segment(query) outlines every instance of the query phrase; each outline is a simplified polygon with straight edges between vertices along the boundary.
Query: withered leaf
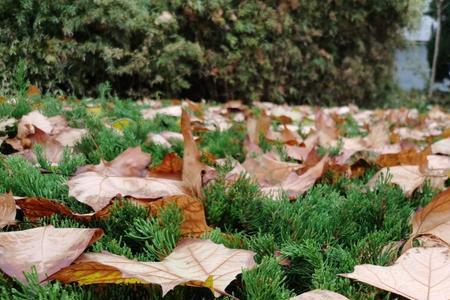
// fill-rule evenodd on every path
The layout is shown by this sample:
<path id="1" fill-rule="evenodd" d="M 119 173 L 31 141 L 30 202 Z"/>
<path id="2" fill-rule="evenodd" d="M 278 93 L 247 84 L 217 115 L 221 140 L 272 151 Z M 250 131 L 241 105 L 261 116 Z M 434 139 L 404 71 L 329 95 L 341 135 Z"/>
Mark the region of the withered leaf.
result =
<path id="1" fill-rule="evenodd" d="M 197 286 L 207 286 L 213 291 L 215 295 L 226 294 L 225 289 L 233 279 L 245 269 L 253 268 L 255 263 L 252 257 L 256 254 L 251 251 L 236 249 L 229 249 L 220 244 L 216 244 L 209 240 L 183 239 L 170 255 L 160 262 L 139 262 L 108 253 L 92 253 L 84 254 L 71 266 L 54 275 L 52 279 L 60 280 L 67 283 L 72 282 L 78 282 L 82 284 L 104 283 L 103 277 L 117 279 L 116 284 L 128 279 L 134 279 L 142 282 L 162 285 L 163 296 L 176 286 L 182 284 L 191 284 Z M 87 264 L 94 265 L 90 273 Z M 121 278 L 118 278 L 116 269 L 121 272 Z M 108 275 L 108 270 L 112 270 L 112 275 Z M 114 282 L 112 279 L 107 282 Z M 84 272 L 79 272 L 80 268 Z"/>
<path id="2" fill-rule="evenodd" d="M 341 276 L 357 280 L 396 294 L 412 300 L 445 300 L 450 299 L 450 264 L 449 249 L 446 247 L 437 247 L 427 248 L 419 247 L 410 249 L 399 258 L 394 265 L 386 267 L 373 265 L 360 265 L 356 266 L 354 272 L 347 274 L 341 274 Z"/>
<path id="3" fill-rule="evenodd" d="M 12 194 L 10 193 L 6 193 L 8 194 L 0 194 L 0 229 L 6 226 L 7 225 L 13 224 L 15 223 L 16 211 L 16 207 L 14 199 Z"/>
<path id="4" fill-rule="evenodd" d="M 0 232 L 0 269 L 9 276 L 14 277 L 23 282 L 27 282 L 23 272 L 31 272 L 34 265 L 40 282 L 41 281 L 63 268 L 69 266 L 85 249 L 85 248 L 100 238 L 104 232 L 100 229 L 57 228 L 51 226 L 47 226 L 22 231 L 4 232 Z"/>
<path id="5" fill-rule="evenodd" d="M 201 236 L 205 232 L 210 230 L 210 227 L 207 225 L 204 210 L 203 204 L 198 200 L 186 195 L 182 195 L 178 196 L 172 196 L 166 197 L 162 199 L 150 202 L 149 203 L 152 215 L 158 215 L 160 208 L 171 203 L 175 203 L 181 210 L 183 215 L 183 222 L 180 229 L 182 234 L 197 237 Z"/>
<path id="6" fill-rule="evenodd" d="M 434 235 L 450 245 L 450 188 L 449 188 L 435 196 L 429 204 L 423 208 L 418 210 L 413 216 L 411 220 L 412 228 L 413 229 L 410 238 L 406 244 L 406 248 L 408 249 L 412 247 L 412 243 L 415 238 L 421 235 Z"/>

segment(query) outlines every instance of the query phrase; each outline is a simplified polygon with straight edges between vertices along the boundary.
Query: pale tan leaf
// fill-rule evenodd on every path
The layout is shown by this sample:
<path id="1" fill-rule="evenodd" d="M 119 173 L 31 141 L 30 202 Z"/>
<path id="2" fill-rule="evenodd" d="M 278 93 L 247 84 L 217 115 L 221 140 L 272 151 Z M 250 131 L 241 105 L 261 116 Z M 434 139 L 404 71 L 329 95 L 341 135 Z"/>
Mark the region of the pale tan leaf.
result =
<path id="1" fill-rule="evenodd" d="M 24 272 L 31 272 L 33 266 L 35 266 L 39 281 L 69 265 L 83 252 L 85 248 L 100 238 L 103 233 L 101 229 L 56 228 L 52 226 L 46 226 L 22 231 L 8 232 L 4 232 L 0 233 L 0 269 L 9 276 L 14 277 L 23 282 L 26 282 Z"/>
<path id="2" fill-rule="evenodd" d="M 181 128 L 184 140 L 183 166 L 182 179 L 183 183 L 185 187 L 192 195 L 200 197 L 202 193 L 203 179 L 203 175 L 211 168 L 206 165 L 200 161 L 201 155 L 194 140 L 191 129 L 191 123 L 189 114 L 183 109 L 181 119 Z"/>
<path id="3" fill-rule="evenodd" d="M 442 154 L 449 155 L 450 157 L 450 138 L 448 138 L 435 142 L 431 147 L 433 155 L 434 154 Z"/>
<path id="4" fill-rule="evenodd" d="M 420 247 L 410 249 L 399 258 L 394 265 L 386 267 L 373 265 L 357 265 L 353 273 L 345 274 L 341 274 L 341 276 L 357 280 L 396 294 L 412 300 L 445 300 L 450 299 L 450 264 L 449 249 L 446 247 L 440 247 L 424 248 Z"/>
<path id="5" fill-rule="evenodd" d="M 278 184 L 284 181 L 289 175 L 289 174 L 302 168 L 302 165 L 295 163 L 290 163 L 281 161 L 277 155 L 273 153 L 266 153 L 262 155 L 254 158 L 251 155 L 243 162 L 242 167 L 253 177 L 262 185 L 273 185 Z"/>
<path id="6" fill-rule="evenodd" d="M 105 273 L 107 268 L 112 271 L 119 283 L 124 279 L 136 279 L 142 282 L 162 285 L 163 296 L 177 285 L 193 283 L 197 286 L 209 286 L 215 295 L 226 294 L 225 289 L 236 276 L 241 273 L 243 269 L 250 269 L 256 266 L 253 258 L 255 253 L 247 250 L 229 249 L 220 244 L 216 244 L 209 240 L 183 239 L 168 257 L 160 262 L 141 262 L 128 259 L 124 257 L 106 253 L 90 253 L 82 255 L 75 263 L 75 265 L 67 268 L 58 273 L 54 278 L 68 282 L 79 282 L 83 284 L 92 284 L 102 282 L 102 277 L 95 274 L 99 272 Z M 82 266 L 87 263 L 89 264 L 96 263 L 96 268 L 89 273 Z M 70 269 L 84 269 L 84 273 L 78 274 Z M 117 278 L 115 270 L 119 270 L 122 274 L 121 278 Z M 101 265 L 105 266 L 103 271 Z"/>
<path id="7" fill-rule="evenodd" d="M 413 192 L 417 189 L 422 187 L 426 180 L 429 180 L 432 186 L 439 189 L 442 189 L 447 176 L 443 174 L 425 174 L 420 171 L 420 166 L 416 165 L 406 165 L 402 166 L 398 166 L 388 167 L 382 169 L 375 174 L 369 181 L 367 185 L 371 188 L 375 186 L 381 177 L 388 178 L 390 179 L 389 182 L 398 185 L 407 196 L 411 196 Z"/>
<path id="8" fill-rule="evenodd" d="M 10 193 L 6 193 L 8 194 L 0 194 L 0 229 L 6 226 L 7 225 L 13 224 L 15 223 L 16 211 L 16 207 L 14 199 L 12 194 Z"/>
<path id="9" fill-rule="evenodd" d="M 150 154 L 142 152 L 141 148 L 138 146 L 133 148 L 129 148 L 118 156 L 111 162 L 102 161 L 97 165 L 88 165 L 78 168 L 76 174 L 81 174 L 85 172 L 96 172 L 100 175 L 109 176 L 132 177 L 145 177 L 147 173 L 147 168 L 151 161 L 151 157 Z"/>
<path id="10" fill-rule="evenodd" d="M 69 195 L 74 197 L 79 201 L 88 205 L 96 211 L 100 210 L 109 204 L 110 200 L 118 195 L 125 196 L 130 196 L 135 198 L 156 199 L 168 196 L 186 194 L 182 182 L 178 180 L 150 177 L 143 178 L 139 177 L 111 176 L 102 175 L 96 172 L 87 172 L 74 176 L 68 181 L 69 191 Z"/>
<path id="11" fill-rule="evenodd" d="M 17 138 L 24 138 L 31 134 L 34 134 L 35 128 L 39 128 L 39 129 L 47 134 L 50 134 L 53 128 L 51 123 L 48 118 L 43 115 L 38 111 L 33 111 L 28 114 L 23 116 L 19 122 L 18 127 Z"/>
<path id="12" fill-rule="evenodd" d="M 348 300 L 348 298 L 344 297 L 344 296 L 334 292 L 326 290 L 322 290 L 316 289 L 291 298 L 289 299 L 292 300 Z"/>
<path id="13" fill-rule="evenodd" d="M 142 114 L 144 119 L 148 119 L 150 120 L 155 118 L 157 114 L 166 115 L 176 117 L 180 117 L 182 108 L 181 105 L 174 105 L 166 107 L 157 109 L 151 108 L 142 110 L 141 112 Z"/>
<path id="14" fill-rule="evenodd" d="M 418 210 L 413 216 L 411 220 L 412 228 L 413 229 L 409 240 L 406 245 L 406 249 L 412 247 L 412 241 L 417 237 L 421 235 L 434 235 L 450 245 L 450 188 L 449 188 L 435 196 L 429 204 L 423 208 Z"/>
<path id="15" fill-rule="evenodd" d="M 315 165 L 307 170 L 306 172 L 301 175 L 298 175 L 294 172 L 290 173 L 290 174 L 281 184 L 277 186 L 273 186 L 263 187 L 262 190 L 265 193 L 269 195 L 276 195 L 282 192 L 287 192 L 289 199 L 296 199 L 298 195 L 299 195 L 309 190 L 315 183 L 323 174 L 325 170 L 326 166 L 329 161 L 329 157 L 325 156 Z"/>

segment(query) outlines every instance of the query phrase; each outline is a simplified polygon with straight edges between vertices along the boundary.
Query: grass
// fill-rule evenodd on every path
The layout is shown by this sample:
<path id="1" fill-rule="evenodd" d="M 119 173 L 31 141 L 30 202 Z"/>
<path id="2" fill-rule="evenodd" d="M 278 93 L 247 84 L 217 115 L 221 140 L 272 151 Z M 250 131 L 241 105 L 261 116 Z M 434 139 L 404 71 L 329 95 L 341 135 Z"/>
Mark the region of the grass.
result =
<path id="1" fill-rule="evenodd" d="M 339 179 L 336 183 L 325 179 L 295 201 L 284 199 L 272 199 L 262 194 L 257 184 L 243 177 L 232 186 L 227 185 L 224 179 L 225 169 L 219 169 L 219 178 L 205 189 L 205 209 L 208 224 L 216 229 L 204 236 L 229 247 L 249 249 L 256 252 L 257 268 L 244 272 L 226 290 L 241 299 L 287 299 L 291 296 L 313 289 L 330 289 L 353 299 L 393 299 L 387 293 L 336 275 L 351 272 L 356 264 L 369 263 L 383 265 L 390 264 L 398 256 L 382 250 L 388 243 L 406 239 L 410 231 L 408 220 L 413 211 L 429 202 L 434 192 L 428 187 L 407 200 L 400 189 L 381 182 L 374 191 L 366 191 L 365 186 L 373 171 L 358 179 Z M 149 143 L 145 139 L 150 131 L 156 133 L 166 130 L 180 131 L 179 120 L 175 118 L 158 116 L 152 121 L 142 119 L 137 103 L 108 98 L 105 91 L 100 99 L 63 101 L 48 95 L 28 98 L 22 94 L 15 96 L 15 104 L 0 103 L 0 117 L 19 117 L 39 107 L 48 117 L 63 113 L 72 127 L 89 128 L 90 132 L 76 147 L 77 155 L 66 151 L 62 163 L 57 167 L 50 167 L 41 155 L 40 164 L 48 172 L 43 172 L 20 157 L 0 155 L 0 192 L 12 191 L 16 196 L 36 196 L 59 200 L 76 212 L 88 212 L 90 208 L 68 196 L 67 180 L 77 167 L 89 163 L 96 164 L 102 159 L 111 160 L 127 148 L 139 145 L 151 155 L 156 165 L 170 150 L 182 155 L 182 144 L 169 149 Z M 181 213 L 177 207 L 167 207 L 158 217 L 148 220 L 146 210 L 126 203 L 115 206 L 109 219 L 85 224 L 60 216 L 41 219 L 37 224 L 22 220 L 17 226 L 4 228 L 10 231 L 51 224 L 57 227 L 99 227 L 105 230 L 105 236 L 89 248 L 93 251 L 107 251 L 134 259 L 158 262 L 171 252 L 180 236 Z M 25 285 L 4 276 L 0 277 L 0 299 L 161 299 L 161 287 L 152 285 L 103 285 L 91 286 L 63 285 L 57 282 L 39 286 L 35 274 L 29 274 L 29 284 Z M 199 133 L 201 149 L 209 152 L 218 158 L 244 159 L 243 146 L 245 128 L 235 125 L 230 130 Z M 165 299 L 214 299 L 209 289 L 180 286 L 169 292 Z M 121 133 L 105 125 L 123 118 L 130 119 L 129 124 Z M 342 126 L 348 136 L 361 135 L 350 117 Z M 92 104 L 102 108 L 94 114 L 87 108 Z M 265 145 L 266 150 L 279 149 L 278 145 Z M 7 154 L 12 150 L 2 145 L 1 152 Z M 71 110 L 60 111 L 66 105 L 70 105 Z M 324 153 L 328 151 L 332 153 L 334 149 L 323 149 Z M 279 264 L 286 259 L 290 264 Z M 14 130 L 9 135 L 14 136 Z"/>

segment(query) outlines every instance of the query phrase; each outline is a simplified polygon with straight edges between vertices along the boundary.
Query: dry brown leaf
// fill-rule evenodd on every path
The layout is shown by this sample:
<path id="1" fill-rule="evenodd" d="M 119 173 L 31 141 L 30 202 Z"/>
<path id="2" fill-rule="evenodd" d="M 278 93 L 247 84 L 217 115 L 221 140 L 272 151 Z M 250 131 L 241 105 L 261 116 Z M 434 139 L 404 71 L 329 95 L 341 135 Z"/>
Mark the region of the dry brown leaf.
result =
<path id="1" fill-rule="evenodd" d="M 84 254 L 71 266 L 61 271 L 51 278 L 67 283 L 76 282 L 83 284 L 104 283 L 104 277 L 109 278 L 108 270 L 112 271 L 112 277 L 119 283 L 126 279 L 136 279 L 142 282 L 162 285 L 163 296 L 177 285 L 190 283 L 197 286 L 207 286 L 213 291 L 215 295 L 226 294 L 225 289 L 233 279 L 245 269 L 253 268 L 256 264 L 253 259 L 255 253 L 247 250 L 229 249 L 220 244 L 216 244 L 209 240 L 183 239 L 168 257 L 160 262 L 141 262 L 128 259 L 124 257 L 106 253 L 94 253 Z M 95 268 L 89 271 L 86 264 L 94 264 Z M 116 269 L 123 274 L 119 280 Z M 106 282 L 115 282 L 113 279 Z"/>
<path id="2" fill-rule="evenodd" d="M 181 181 L 161 178 L 151 177 L 142 178 L 138 177 L 108 176 L 102 175 L 96 172 L 87 172 L 74 176 L 68 181 L 69 191 L 69 195 L 74 197 L 79 201 L 88 205 L 93 208 L 95 212 L 99 211 L 108 205 L 112 199 L 118 195 L 125 196 L 129 196 L 142 199 L 156 199 L 168 196 L 185 194 L 185 190 Z"/>
<path id="3" fill-rule="evenodd" d="M 43 198 L 24 198 L 20 199 L 16 199 L 16 205 L 19 207 L 26 218 L 32 221 L 35 221 L 43 217 L 49 217 L 55 214 L 59 214 L 61 215 L 70 217 L 83 222 L 89 222 L 95 219 L 99 219 L 107 216 L 109 212 L 107 208 L 96 213 L 92 213 L 82 214 L 73 213 L 70 209 L 61 203 L 57 201 Z"/>
<path id="4" fill-rule="evenodd" d="M 426 248 L 421 247 L 410 249 L 399 258 L 394 265 L 386 267 L 373 265 L 357 265 L 353 273 L 345 274 L 341 274 L 341 276 L 357 280 L 396 294 L 412 300 L 445 300 L 450 299 L 450 264 L 449 249 L 446 247 L 440 247 Z"/>
<path id="5" fill-rule="evenodd" d="M 200 161 L 201 155 L 193 138 L 191 127 L 191 123 L 189 114 L 183 109 L 181 119 L 181 128 L 184 139 L 183 169 L 182 178 L 183 184 L 186 189 L 194 196 L 199 197 L 202 195 L 203 179 L 203 175 L 211 168 L 206 165 Z"/>
<path id="6" fill-rule="evenodd" d="M 421 235 L 434 235 L 450 245 L 450 188 L 449 188 L 435 196 L 429 204 L 415 213 L 411 219 L 412 231 L 410 238 L 406 244 L 405 248 L 408 249 L 412 247 L 412 243 L 415 238 Z"/>
<path id="7" fill-rule="evenodd" d="M 326 156 L 314 166 L 309 169 L 304 173 L 302 175 L 298 175 L 294 172 L 289 175 L 279 186 L 263 187 L 262 190 L 265 193 L 269 195 L 274 195 L 278 194 L 283 191 L 287 193 L 290 200 L 297 199 L 297 196 L 309 190 L 315 183 L 323 174 L 325 170 L 326 166 L 329 161 L 329 157 Z"/>
<path id="8" fill-rule="evenodd" d="M 86 247 L 99 239 L 104 234 L 101 229 L 56 228 L 52 226 L 46 226 L 22 231 L 8 232 L 0 232 L 0 269 L 9 276 L 14 277 L 23 282 L 27 282 L 23 272 L 32 272 L 32 266 L 35 266 L 39 281 L 41 281 L 51 275 L 63 268 L 68 266 L 84 251 Z"/>
<path id="9" fill-rule="evenodd" d="M 142 152 L 141 148 L 139 147 L 129 148 L 118 156 L 111 162 L 102 161 L 97 165 L 88 165 L 78 168 L 76 174 L 81 174 L 87 172 L 95 172 L 101 175 L 108 176 L 138 177 L 145 177 L 147 174 L 147 168 L 151 161 L 151 157 L 150 154 Z"/>
<path id="10" fill-rule="evenodd" d="M 292 300 L 348 300 L 348 298 L 344 297 L 344 296 L 334 292 L 326 290 L 322 290 L 316 289 L 291 298 L 289 299 Z"/>
<path id="11" fill-rule="evenodd" d="M 253 177 L 262 185 L 272 185 L 279 184 L 284 181 L 288 177 L 290 173 L 294 172 L 302 168 L 302 165 L 294 163 L 290 163 L 281 161 L 277 155 L 273 153 L 266 153 L 258 157 L 254 158 L 251 155 L 243 162 L 242 167 Z"/>
<path id="12" fill-rule="evenodd" d="M 319 140 L 320 145 L 328 147 L 331 146 L 335 146 L 338 138 L 338 130 L 335 121 L 327 114 L 320 110 L 316 113 L 315 120 L 315 125 Z"/>
<path id="13" fill-rule="evenodd" d="M 166 107 L 157 109 L 151 108 L 142 110 L 141 112 L 142 114 L 144 119 L 148 119 L 150 120 L 155 118 L 157 114 L 166 115 L 176 117 L 180 117 L 182 108 L 181 105 L 174 105 Z"/>
<path id="14" fill-rule="evenodd" d="M 165 178 L 181 180 L 182 174 L 183 165 L 183 161 L 175 152 L 171 152 L 166 155 L 161 163 L 157 166 L 153 167 L 150 171 L 150 176 L 154 175 L 158 177 Z"/>
<path id="15" fill-rule="evenodd" d="M 271 120 L 267 115 L 265 111 L 264 110 L 260 113 L 262 114 L 256 118 L 249 118 L 247 121 L 247 133 L 249 141 L 251 145 L 259 145 L 259 140 L 261 135 L 265 137 L 266 137 L 270 129 L 271 124 Z"/>
<path id="16" fill-rule="evenodd" d="M 14 199 L 12 194 L 10 193 L 6 193 L 8 194 L 1 194 L 0 197 L 0 229 L 6 226 L 7 225 L 13 224 L 15 223 L 16 211 L 16 207 Z"/>
<path id="17" fill-rule="evenodd" d="M 389 167 L 403 165 L 412 165 L 427 166 L 427 156 L 431 153 L 429 148 L 420 152 L 415 149 L 409 149 L 396 153 L 387 154 L 383 154 L 379 156 L 376 162 L 380 167 Z"/>
<path id="18" fill-rule="evenodd" d="M 43 115 L 38 111 L 33 111 L 28 114 L 23 116 L 19 122 L 18 125 L 17 138 L 21 139 L 28 137 L 28 135 L 35 133 L 35 127 L 47 134 L 50 134 L 53 128 L 51 123 L 48 118 Z"/>
<path id="19" fill-rule="evenodd" d="M 189 196 L 185 195 L 179 196 L 171 196 L 155 201 L 149 203 L 152 215 L 158 215 L 160 208 L 171 203 L 175 203 L 181 209 L 183 216 L 183 222 L 180 229 L 182 234 L 195 237 L 199 237 L 200 236 L 207 231 L 209 231 L 211 228 L 207 225 L 205 215 L 203 204 L 199 201 Z"/>
<path id="20" fill-rule="evenodd" d="M 431 147 L 433 155 L 434 154 L 442 154 L 449 155 L 450 157 L 450 138 L 448 138 L 435 142 Z"/>
<path id="21" fill-rule="evenodd" d="M 383 177 L 389 180 L 390 183 L 397 184 L 407 196 L 411 196 L 413 192 L 417 189 L 422 187 L 426 180 L 429 180 L 431 185 L 432 186 L 438 189 L 442 189 L 447 178 L 447 176 L 443 174 L 425 174 L 420 171 L 420 166 L 414 165 L 406 165 L 404 166 L 397 166 L 384 168 L 379 171 L 371 178 L 367 184 L 371 188 L 375 187 L 380 178 Z"/>

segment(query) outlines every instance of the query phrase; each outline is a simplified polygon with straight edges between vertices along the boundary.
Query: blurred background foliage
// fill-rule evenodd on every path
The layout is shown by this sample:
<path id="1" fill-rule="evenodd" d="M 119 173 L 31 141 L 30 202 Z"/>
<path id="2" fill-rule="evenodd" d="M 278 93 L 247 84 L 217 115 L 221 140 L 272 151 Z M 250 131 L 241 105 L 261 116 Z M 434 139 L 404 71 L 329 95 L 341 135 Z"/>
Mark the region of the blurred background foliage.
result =
<path id="1" fill-rule="evenodd" d="M 352 102 L 361 105 L 375 103 L 393 89 L 392 70 L 394 50 L 402 43 L 401 30 L 415 19 L 422 0 L 331 0 L 313 1 L 291 0 L 216 0 L 204 1 L 182 0 L 1 0 L 0 8 L 0 87 L 9 90 L 18 61 L 24 60 L 26 76 L 30 82 L 47 91 L 63 90 L 76 95 L 96 95 L 98 84 L 109 81 L 114 93 L 122 97 L 135 97 L 148 96 L 166 98 L 212 99 L 221 101 L 235 99 L 317 104 L 338 104 Z"/>

